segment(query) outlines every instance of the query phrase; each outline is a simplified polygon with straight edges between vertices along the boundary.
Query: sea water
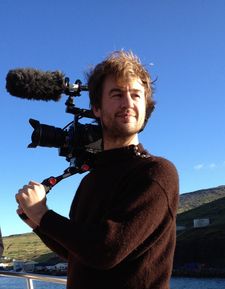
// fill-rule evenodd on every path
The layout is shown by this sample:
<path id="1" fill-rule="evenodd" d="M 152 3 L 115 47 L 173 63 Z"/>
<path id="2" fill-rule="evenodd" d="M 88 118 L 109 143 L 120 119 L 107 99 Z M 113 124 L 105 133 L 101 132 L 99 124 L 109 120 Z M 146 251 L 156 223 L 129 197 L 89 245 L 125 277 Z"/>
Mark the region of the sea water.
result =
<path id="1" fill-rule="evenodd" d="M 174 278 L 171 278 L 170 286 L 171 284 L 171 289 L 225 289 L 225 279 L 221 278 L 194 278 L 184 277 L 186 278 L 180 277 L 173 277 Z"/>
<path id="2" fill-rule="evenodd" d="M 171 289 L 225 289 L 225 279 L 213 278 L 186 278 L 178 277 L 174 277 L 171 279 L 170 286 L 171 284 Z M 27 289 L 26 284 L 26 280 L 17 278 L 7 277 L 0 277 L 0 289 Z M 37 280 L 33 281 L 34 289 L 65 289 L 66 287 L 65 285 L 52 283 L 41 281 L 35 281 Z"/>
<path id="3" fill-rule="evenodd" d="M 8 277 L 0 277 L 0 289 L 27 289 L 27 283 L 26 279 L 22 278 Z M 66 287 L 66 285 L 53 283 L 41 281 L 33 280 L 33 285 L 34 289 L 65 289 Z"/>

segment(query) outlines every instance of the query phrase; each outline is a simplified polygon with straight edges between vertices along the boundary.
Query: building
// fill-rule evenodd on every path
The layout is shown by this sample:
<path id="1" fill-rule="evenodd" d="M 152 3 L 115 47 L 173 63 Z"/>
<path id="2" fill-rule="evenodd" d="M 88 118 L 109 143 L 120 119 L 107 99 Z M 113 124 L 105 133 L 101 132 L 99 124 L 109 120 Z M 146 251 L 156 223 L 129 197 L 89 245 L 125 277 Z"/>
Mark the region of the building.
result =
<path id="1" fill-rule="evenodd" d="M 193 220 L 193 224 L 194 228 L 198 228 L 207 227 L 210 223 L 209 218 L 205 218 L 203 219 L 195 219 Z"/>
<path id="2" fill-rule="evenodd" d="M 13 270 L 16 271 L 23 271 L 24 270 L 24 266 L 25 262 L 20 260 L 13 260 Z"/>
<path id="3" fill-rule="evenodd" d="M 23 268 L 25 272 L 34 272 L 37 264 L 39 264 L 37 262 L 33 261 L 27 261 L 29 262 L 25 262 Z"/>
<path id="4" fill-rule="evenodd" d="M 55 269 L 58 271 L 66 271 L 67 269 L 67 265 L 69 264 L 65 263 L 59 263 L 55 265 Z"/>

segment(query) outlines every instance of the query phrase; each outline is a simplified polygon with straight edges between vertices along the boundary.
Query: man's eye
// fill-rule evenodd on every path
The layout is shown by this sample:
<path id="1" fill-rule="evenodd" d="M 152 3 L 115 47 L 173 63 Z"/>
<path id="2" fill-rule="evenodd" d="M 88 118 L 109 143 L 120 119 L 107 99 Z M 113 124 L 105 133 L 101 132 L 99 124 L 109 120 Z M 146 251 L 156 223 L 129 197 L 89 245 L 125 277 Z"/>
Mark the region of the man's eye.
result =
<path id="1" fill-rule="evenodd" d="M 115 98 L 120 98 L 121 96 L 121 94 L 119 93 L 115 94 L 113 94 L 112 97 Z"/>
<path id="2" fill-rule="evenodd" d="M 139 98 L 142 97 L 138 94 L 132 94 L 132 97 L 135 98 Z"/>

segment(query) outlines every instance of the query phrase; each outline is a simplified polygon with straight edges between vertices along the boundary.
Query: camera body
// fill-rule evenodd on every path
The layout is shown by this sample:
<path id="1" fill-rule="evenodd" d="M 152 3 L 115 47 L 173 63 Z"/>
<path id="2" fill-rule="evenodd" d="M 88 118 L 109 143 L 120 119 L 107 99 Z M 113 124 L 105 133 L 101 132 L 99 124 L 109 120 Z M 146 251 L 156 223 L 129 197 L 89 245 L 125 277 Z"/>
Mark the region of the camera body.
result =
<path id="1" fill-rule="evenodd" d="M 32 142 L 27 146 L 30 148 L 36 148 L 37 146 L 48 147 L 52 148 L 53 147 L 59 149 L 59 156 L 65 157 L 68 162 L 70 162 L 71 166 L 79 165 L 91 158 L 92 155 L 97 153 L 101 151 L 101 142 L 102 138 L 101 133 L 101 129 L 100 125 L 94 124 L 82 124 L 78 122 L 75 117 L 73 122 L 69 123 L 64 129 L 44 124 L 40 124 L 38 120 L 30 119 L 29 121 L 34 130 L 31 137 Z M 76 160 L 76 164 L 74 163 Z"/>

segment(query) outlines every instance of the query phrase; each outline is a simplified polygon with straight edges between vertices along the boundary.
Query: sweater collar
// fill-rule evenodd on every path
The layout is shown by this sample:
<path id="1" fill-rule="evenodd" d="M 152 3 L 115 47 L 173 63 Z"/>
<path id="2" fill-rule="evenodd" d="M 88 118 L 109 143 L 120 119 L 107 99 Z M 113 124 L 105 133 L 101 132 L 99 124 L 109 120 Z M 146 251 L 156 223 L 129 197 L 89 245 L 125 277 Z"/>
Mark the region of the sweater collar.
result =
<path id="1" fill-rule="evenodd" d="M 149 155 L 149 153 L 143 148 L 142 144 L 137 144 L 139 145 L 131 145 L 124 147 L 108 150 L 103 151 L 99 153 L 96 155 L 95 164 L 96 165 L 116 162 L 123 161 L 134 158 L 139 157 L 148 157 Z"/>

